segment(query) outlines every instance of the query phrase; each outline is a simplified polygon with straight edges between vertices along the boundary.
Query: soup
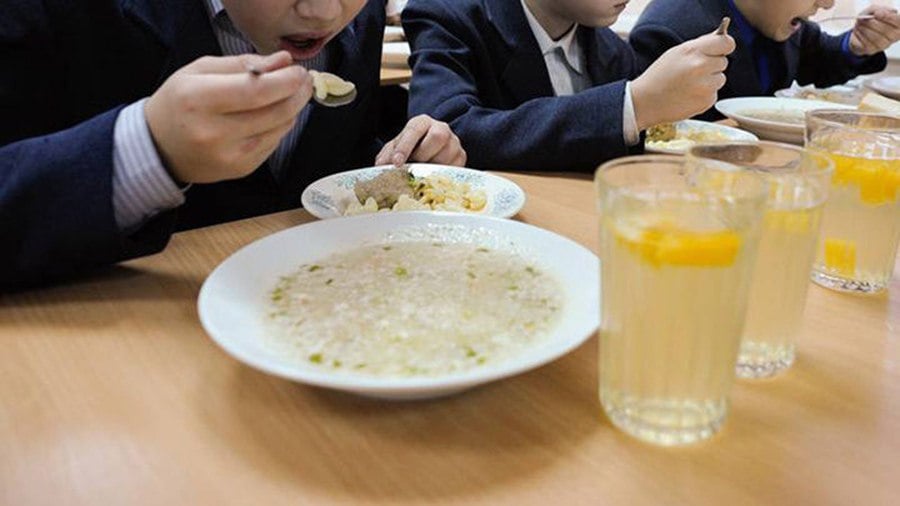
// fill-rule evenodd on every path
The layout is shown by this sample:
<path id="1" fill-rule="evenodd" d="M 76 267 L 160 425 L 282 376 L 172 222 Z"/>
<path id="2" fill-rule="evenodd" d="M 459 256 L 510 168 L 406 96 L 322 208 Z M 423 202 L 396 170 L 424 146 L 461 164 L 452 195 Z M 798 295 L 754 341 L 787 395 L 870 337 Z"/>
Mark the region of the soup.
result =
<path id="1" fill-rule="evenodd" d="M 302 265 L 294 272 L 282 277 L 270 293 L 271 345 L 288 360 L 329 371 L 376 376 L 435 376 L 460 372 L 506 361 L 547 338 L 557 322 L 564 304 L 560 282 L 515 252 L 473 244 L 427 241 L 409 241 L 369 245 L 331 256 L 313 264 Z"/>

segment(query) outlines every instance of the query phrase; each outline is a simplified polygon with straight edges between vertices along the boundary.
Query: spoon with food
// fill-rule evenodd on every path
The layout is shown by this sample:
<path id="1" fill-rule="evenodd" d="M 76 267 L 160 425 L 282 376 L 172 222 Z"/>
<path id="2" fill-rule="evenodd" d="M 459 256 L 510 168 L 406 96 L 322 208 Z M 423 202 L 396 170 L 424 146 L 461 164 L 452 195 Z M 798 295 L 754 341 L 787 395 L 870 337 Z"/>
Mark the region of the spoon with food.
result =
<path id="1" fill-rule="evenodd" d="M 314 98 L 317 103 L 329 107 L 338 107 L 350 104 L 355 100 L 357 93 L 354 83 L 345 80 L 334 74 L 312 70 L 308 71 L 313 78 Z"/>
<path id="2" fill-rule="evenodd" d="M 357 96 L 357 91 L 354 83 L 344 80 L 335 74 L 313 70 L 309 70 L 309 74 L 313 79 L 313 99 L 321 105 L 328 107 L 340 107 L 352 103 Z M 247 70 L 254 76 L 260 76 L 265 72 L 251 65 Z"/>

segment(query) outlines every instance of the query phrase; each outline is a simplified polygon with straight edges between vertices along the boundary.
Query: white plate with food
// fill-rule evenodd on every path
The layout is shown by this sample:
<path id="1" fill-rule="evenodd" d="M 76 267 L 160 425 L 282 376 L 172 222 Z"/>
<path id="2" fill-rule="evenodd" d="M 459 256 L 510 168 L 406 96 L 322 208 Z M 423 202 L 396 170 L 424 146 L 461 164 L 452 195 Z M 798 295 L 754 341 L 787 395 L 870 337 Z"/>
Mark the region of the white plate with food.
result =
<path id="1" fill-rule="evenodd" d="M 391 210 L 400 211 L 425 210 L 460 212 L 507 218 L 514 216 L 525 204 L 526 194 L 517 184 L 503 177 L 472 169 L 432 164 L 411 163 L 398 169 L 389 165 L 364 168 L 331 175 L 314 182 L 305 189 L 301 196 L 302 206 L 313 215 L 321 219 Z"/>
<path id="2" fill-rule="evenodd" d="M 889 98 L 900 100 L 900 77 L 892 76 L 874 78 L 866 81 L 866 85 L 877 92 Z"/>
<path id="3" fill-rule="evenodd" d="M 678 122 L 655 126 L 648 130 L 645 143 L 645 151 L 650 153 L 683 154 L 694 144 L 707 143 L 721 143 L 735 141 L 757 141 L 758 137 L 752 133 L 736 128 L 720 124 L 697 120 L 684 120 Z"/>
<path id="4" fill-rule="evenodd" d="M 819 109 L 855 109 L 852 106 L 830 102 L 795 98 L 771 97 L 742 97 L 721 100 L 714 105 L 718 111 L 727 117 L 737 122 L 740 127 L 756 134 L 759 138 L 797 144 L 802 144 L 804 139 L 805 115 L 807 111 Z"/>
<path id="5" fill-rule="evenodd" d="M 815 100 L 838 103 L 854 106 L 859 104 L 866 91 L 862 88 L 857 86 L 839 85 L 826 88 L 819 88 L 811 86 L 793 86 L 789 88 L 780 89 L 775 92 L 775 97 L 793 98 Z"/>
<path id="6" fill-rule="evenodd" d="M 443 396 L 530 370 L 561 357 L 587 340 L 599 326 L 599 259 L 585 247 L 547 230 L 511 220 L 457 213 L 410 212 L 311 222 L 270 235 L 240 249 L 218 266 L 205 280 L 197 300 L 201 324 L 212 339 L 235 359 L 265 372 L 302 383 L 386 399 L 416 399 Z"/>

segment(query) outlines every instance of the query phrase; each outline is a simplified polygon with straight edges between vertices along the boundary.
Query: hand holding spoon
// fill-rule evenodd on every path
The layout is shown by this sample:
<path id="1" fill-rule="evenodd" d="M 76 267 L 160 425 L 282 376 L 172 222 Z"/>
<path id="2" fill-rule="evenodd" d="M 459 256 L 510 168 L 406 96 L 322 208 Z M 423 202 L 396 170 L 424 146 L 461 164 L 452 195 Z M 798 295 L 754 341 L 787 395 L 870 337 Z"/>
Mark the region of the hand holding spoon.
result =
<path id="1" fill-rule="evenodd" d="M 314 87 L 313 99 L 319 104 L 328 107 L 340 107 L 352 103 L 357 96 L 357 91 L 355 86 L 352 82 L 346 81 L 331 73 L 309 70 L 309 72 L 313 79 L 313 89 Z M 251 65 L 247 70 L 254 76 L 260 76 L 265 72 Z"/>

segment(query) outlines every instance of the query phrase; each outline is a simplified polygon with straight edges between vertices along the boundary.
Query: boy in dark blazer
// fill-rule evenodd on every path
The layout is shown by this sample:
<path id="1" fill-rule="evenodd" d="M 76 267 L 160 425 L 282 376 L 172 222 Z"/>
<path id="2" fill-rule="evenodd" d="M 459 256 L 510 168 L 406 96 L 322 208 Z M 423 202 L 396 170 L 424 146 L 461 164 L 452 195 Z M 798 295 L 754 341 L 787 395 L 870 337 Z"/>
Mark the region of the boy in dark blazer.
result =
<path id="1" fill-rule="evenodd" d="M 817 24 L 806 20 L 821 7 L 833 7 L 833 0 L 654 0 L 644 10 L 630 36 L 630 42 L 644 65 L 650 64 L 670 49 L 716 25 L 723 15 L 733 18 L 729 31 L 738 43 L 738 48 L 729 58 L 729 65 L 725 72 L 727 83 L 719 92 L 719 99 L 746 96 L 767 96 L 782 88 L 789 87 L 795 79 L 802 85 L 811 84 L 822 87 L 843 83 L 859 75 L 877 72 L 885 69 L 886 59 L 883 51 L 900 37 L 900 15 L 891 9 L 875 6 L 865 9 L 861 14 L 873 15 L 875 19 L 858 21 L 852 31 L 836 37 L 824 33 Z M 704 119 L 722 118 L 713 108 L 699 116 Z"/>
<path id="2" fill-rule="evenodd" d="M 0 289 L 45 282 L 70 273 L 162 250 L 172 231 L 296 207 L 303 187 L 318 177 L 345 169 L 385 162 L 401 163 L 407 159 L 463 164 L 466 156 L 446 124 L 424 117 L 412 119 L 398 137 L 383 147 L 375 134 L 381 46 L 385 14 L 384 0 L 116 0 L 74 1 L 9 0 L 0 7 L 0 144 Z M 358 97 L 352 105 L 331 109 L 311 104 L 311 77 L 304 67 L 333 72 L 357 84 Z"/>
<path id="3" fill-rule="evenodd" d="M 623 0 L 411 0 L 402 13 L 403 26 L 412 47 L 411 63 L 414 71 L 410 95 L 410 114 L 427 114 L 449 123 L 467 151 L 470 166 L 489 169 L 590 171 L 606 160 L 628 154 L 639 146 L 640 131 L 657 123 L 685 118 L 706 109 L 714 102 L 716 90 L 724 83 L 725 56 L 734 48 L 732 38 L 710 34 L 687 43 L 641 75 L 631 48 L 608 28 L 626 6 Z"/>

